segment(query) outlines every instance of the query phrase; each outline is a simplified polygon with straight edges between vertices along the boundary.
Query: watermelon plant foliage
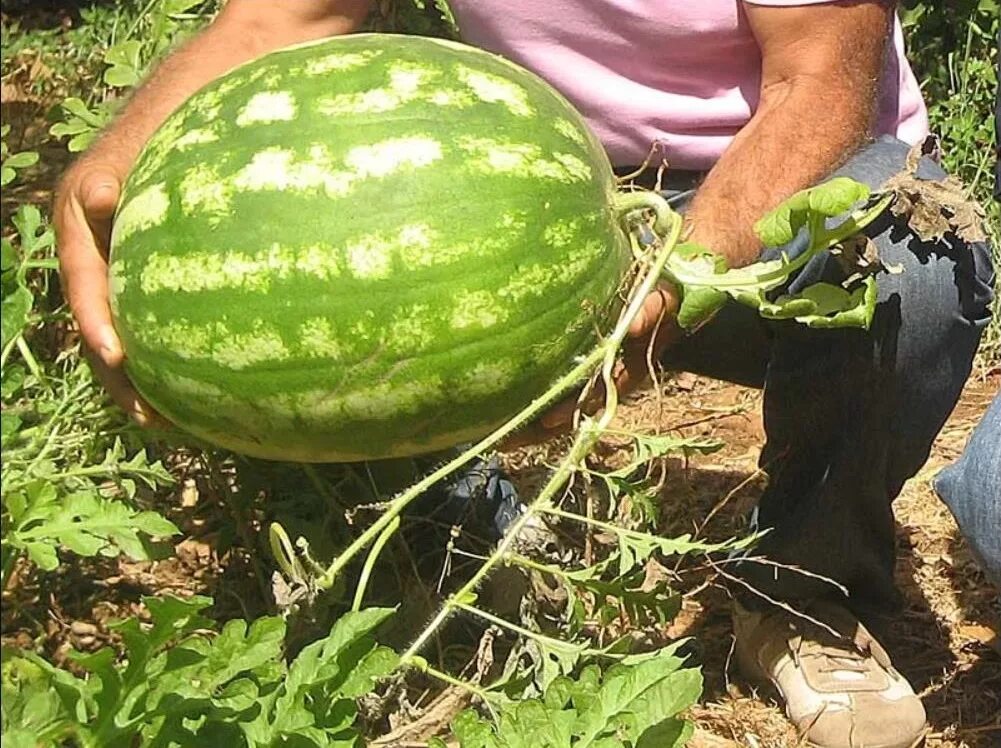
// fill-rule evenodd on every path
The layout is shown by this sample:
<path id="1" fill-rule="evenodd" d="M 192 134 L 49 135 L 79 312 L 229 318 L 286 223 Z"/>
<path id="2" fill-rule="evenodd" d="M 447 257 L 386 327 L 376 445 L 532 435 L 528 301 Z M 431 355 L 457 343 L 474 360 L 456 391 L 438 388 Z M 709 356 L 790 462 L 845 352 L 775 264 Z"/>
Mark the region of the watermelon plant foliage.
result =
<path id="1" fill-rule="evenodd" d="M 251 623 L 232 619 L 213 635 L 213 623 L 200 614 L 213 601 L 204 597 L 143 599 L 152 619 L 148 626 L 133 618 L 111 626 L 125 644 L 125 663 L 108 647 L 91 654 L 72 653 L 73 662 L 90 675 L 85 679 L 58 668 L 33 653 L 4 654 L 2 708 L 5 744 L 15 748 L 43 745 L 68 744 L 91 748 L 123 748 L 127 746 L 312 746 L 316 748 L 361 746 L 361 736 L 355 724 L 357 698 L 370 692 L 396 665 L 396 654 L 375 642 L 372 633 L 393 611 L 389 609 L 372 609 L 343 615 L 325 636 L 306 647 L 290 662 L 284 658 L 285 621 L 279 617 L 262 617 Z"/>
<path id="2" fill-rule="evenodd" d="M 514 703 L 495 723 L 470 710 L 460 713 L 452 723 L 452 730 L 462 748 L 619 748 L 626 745 L 638 748 L 670 748 L 684 745 L 693 733 L 691 724 L 677 716 L 695 701 L 701 693 L 702 681 L 699 671 L 684 666 L 684 659 L 675 655 L 677 644 L 652 654 L 626 658 L 602 672 L 597 665 L 586 666 L 575 680 L 561 675 L 551 683 L 542 696 Z M 428 744 L 434 748 L 445 748 L 444 740 L 436 739 Z"/>
<path id="3" fill-rule="evenodd" d="M 38 207 L 22 204 L 12 218 L 12 229 L 2 240 L 2 347 L 0 351 L 0 387 L 3 399 L 0 427 L 3 451 L 2 486 L 2 583 L 5 588 L 18 561 L 25 556 L 46 571 L 57 568 L 61 548 L 83 556 L 115 556 L 122 552 L 135 559 L 150 559 L 154 540 L 176 535 L 178 528 L 157 513 L 141 508 L 140 491 L 168 485 L 172 480 L 162 464 L 137 447 L 134 433 L 118 412 L 108 406 L 86 363 L 75 353 L 39 359 L 33 351 L 31 340 L 51 317 L 61 321 L 65 312 L 45 309 L 51 272 L 56 268 L 53 235 Z"/>

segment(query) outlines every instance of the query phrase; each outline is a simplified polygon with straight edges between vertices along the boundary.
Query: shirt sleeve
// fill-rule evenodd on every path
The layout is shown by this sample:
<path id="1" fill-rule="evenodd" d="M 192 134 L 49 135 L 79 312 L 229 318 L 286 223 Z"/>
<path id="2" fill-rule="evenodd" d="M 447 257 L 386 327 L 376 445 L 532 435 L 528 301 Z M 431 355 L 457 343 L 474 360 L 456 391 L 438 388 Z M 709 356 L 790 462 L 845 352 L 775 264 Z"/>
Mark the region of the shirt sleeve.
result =
<path id="1" fill-rule="evenodd" d="M 742 0 L 744 3 L 763 6 L 774 6 L 778 7 L 789 6 L 789 7 L 798 6 L 826 4 L 836 4 L 851 1 L 849 0 Z"/>

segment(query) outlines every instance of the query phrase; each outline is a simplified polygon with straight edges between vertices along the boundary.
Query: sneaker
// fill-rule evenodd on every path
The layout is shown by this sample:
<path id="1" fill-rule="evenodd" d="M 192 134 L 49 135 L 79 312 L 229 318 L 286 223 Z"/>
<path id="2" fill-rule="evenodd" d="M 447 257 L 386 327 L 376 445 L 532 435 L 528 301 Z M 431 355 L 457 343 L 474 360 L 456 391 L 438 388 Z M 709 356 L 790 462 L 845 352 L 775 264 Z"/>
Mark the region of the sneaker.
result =
<path id="1" fill-rule="evenodd" d="M 904 677 L 894 669 L 886 652 L 859 621 L 845 608 L 832 603 L 815 602 L 806 609 L 807 616 L 827 625 L 830 630 L 783 610 L 751 611 L 735 603 L 734 618 L 735 650 L 739 667 L 748 678 L 773 684 L 783 699 L 788 717 L 811 744 L 823 748 L 909 748 L 919 743 L 925 731 L 926 717 L 922 703 Z"/>

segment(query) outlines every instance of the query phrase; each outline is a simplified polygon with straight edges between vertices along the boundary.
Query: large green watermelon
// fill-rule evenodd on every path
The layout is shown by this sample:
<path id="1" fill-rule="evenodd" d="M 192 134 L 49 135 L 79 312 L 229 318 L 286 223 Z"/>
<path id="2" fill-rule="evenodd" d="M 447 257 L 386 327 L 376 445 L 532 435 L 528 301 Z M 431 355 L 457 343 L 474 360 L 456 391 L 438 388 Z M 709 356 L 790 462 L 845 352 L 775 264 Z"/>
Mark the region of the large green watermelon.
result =
<path id="1" fill-rule="evenodd" d="M 240 67 L 198 92 L 167 120 L 147 144 L 125 186 L 113 230 L 110 268 L 113 316 L 127 354 L 127 371 L 140 392 L 171 421 L 206 441 L 254 456 L 297 461 L 343 461 L 401 456 L 444 448 L 486 434 L 541 393 L 606 327 L 631 255 L 613 206 L 615 181 L 605 153 L 574 108 L 541 79 L 501 58 L 460 44 L 416 37 L 358 34 L 284 49 Z"/>

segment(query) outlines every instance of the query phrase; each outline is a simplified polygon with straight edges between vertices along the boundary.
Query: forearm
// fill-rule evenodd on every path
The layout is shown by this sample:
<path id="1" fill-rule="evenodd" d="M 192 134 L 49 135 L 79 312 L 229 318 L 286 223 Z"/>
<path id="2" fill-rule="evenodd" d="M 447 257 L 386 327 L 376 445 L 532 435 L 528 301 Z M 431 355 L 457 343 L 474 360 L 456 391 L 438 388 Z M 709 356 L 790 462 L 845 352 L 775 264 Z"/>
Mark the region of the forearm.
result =
<path id="1" fill-rule="evenodd" d="M 762 80 L 756 112 L 710 172 L 689 209 L 687 218 L 692 240 L 726 256 L 732 266 L 744 266 L 756 260 L 761 248 L 752 226 L 765 213 L 795 193 L 816 183 L 843 162 L 871 133 L 878 96 L 878 86 L 894 17 L 892 0 L 859 0 L 847 3 L 827 3 L 797 7 L 769 7 L 743 2 L 748 21 L 762 52 Z"/>
<path id="2" fill-rule="evenodd" d="M 162 122 L 195 91 L 235 67 L 284 46 L 356 30 L 367 9 L 368 0 L 344 0 L 325 3 L 305 3 L 293 13 L 283 13 L 276 3 L 262 3 L 258 0 L 231 0 L 217 19 L 198 35 L 165 59 L 135 93 L 119 115 L 91 150 L 89 156 L 127 168 L 133 163 L 143 145 Z M 312 12 L 302 12 L 306 5 L 313 5 Z"/>
<path id="3" fill-rule="evenodd" d="M 783 90 L 772 93 L 770 102 L 761 107 L 749 123 L 738 135 L 708 175 L 698 191 L 687 214 L 692 240 L 726 256 L 731 266 L 743 266 L 755 261 L 761 249 L 752 225 L 765 213 L 796 192 L 815 183 L 833 170 L 865 140 L 870 130 L 871 110 L 836 89 L 832 90 L 821 82 L 799 81 L 789 83 Z"/>

